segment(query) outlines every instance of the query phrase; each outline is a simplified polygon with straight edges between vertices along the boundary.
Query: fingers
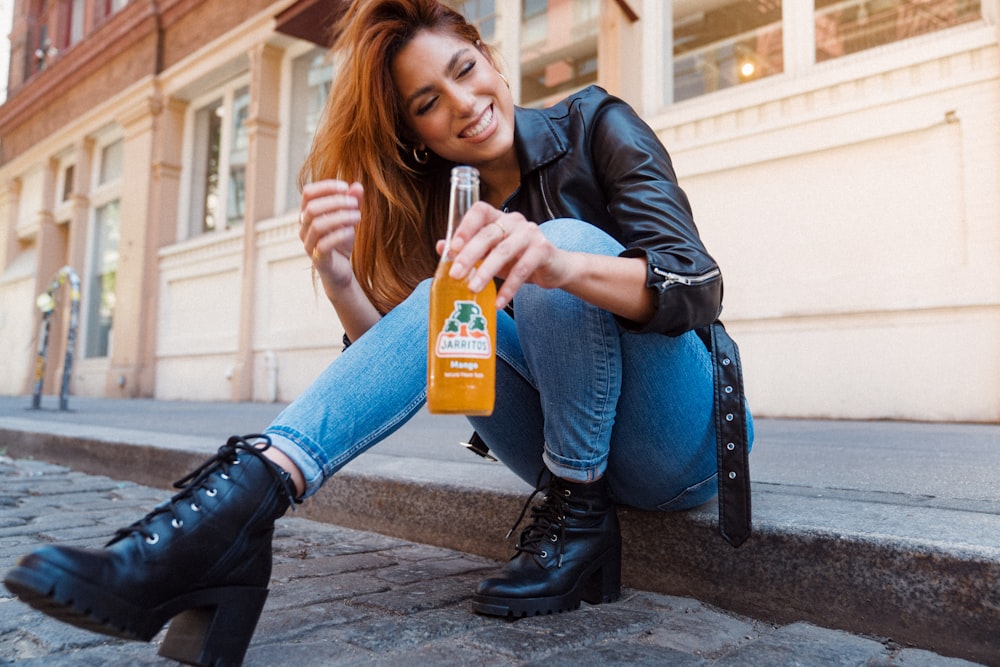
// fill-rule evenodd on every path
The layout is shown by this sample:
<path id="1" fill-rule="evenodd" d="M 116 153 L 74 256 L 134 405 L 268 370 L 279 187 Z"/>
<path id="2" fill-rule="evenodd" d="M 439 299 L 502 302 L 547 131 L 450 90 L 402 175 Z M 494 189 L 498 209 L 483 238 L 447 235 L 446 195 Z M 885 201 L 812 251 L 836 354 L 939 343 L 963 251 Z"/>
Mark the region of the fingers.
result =
<path id="1" fill-rule="evenodd" d="M 505 280 L 498 293 L 497 306 L 503 308 L 525 282 L 545 282 L 545 272 L 555 256 L 556 250 L 537 226 L 519 214 L 506 214 L 483 202 L 473 207 L 462 221 L 453 238 L 452 245 L 453 264 L 449 275 L 456 279 L 469 279 L 469 288 L 477 292 L 497 276 Z M 474 275 L 470 275 L 475 265 Z"/>
<path id="2" fill-rule="evenodd" d="M 485 203 L 479 202 L 468 211 L 453 234 L 450 251 L 454 262 L 450 274 L 455 279 L 465 279 L 473 266 L 482 261 L 504 241 L 510 236 L 511 229 L 515 224 L 513 218 L 522 216 L 505 214 Z M 502 220 L 506 215 L 507 221 Z"/>
<path id="3" fill-rule="evenodd" d="M 358 183 L 349 184 L 343 181 L 328 180 L 309 184 L 304 187 L 299 219 L 299 235 L 306 251 L 315 261 L 337 249 L 348 252 L 353 244 L 355 227 L 361 219 L 360 207 L 363 196 L 363 187 Z"/>

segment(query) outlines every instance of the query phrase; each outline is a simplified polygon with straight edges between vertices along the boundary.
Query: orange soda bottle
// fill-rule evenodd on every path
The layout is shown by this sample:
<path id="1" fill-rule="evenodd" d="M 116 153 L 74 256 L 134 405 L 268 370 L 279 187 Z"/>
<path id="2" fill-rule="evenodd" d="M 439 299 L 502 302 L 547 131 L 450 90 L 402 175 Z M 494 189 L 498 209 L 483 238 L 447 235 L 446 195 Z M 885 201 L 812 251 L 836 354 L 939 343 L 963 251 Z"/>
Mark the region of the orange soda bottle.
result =
<path id="1" fill-rule="evenodd" d="M 495 398 L 496 288 L 491 280 L 480 293 L 472 293 L 465 281 L 455 280 L 447 276 L 451 266 L 450 248 L 452 233 L 470 207 L 479 200 L 479 171 L 472 167 L 458 166 L 452 169 L 448 224 L 444 249 L 431 286 L 429 323 L 427 403 L 429 412 L 439 414 L 491 415 Z"/>

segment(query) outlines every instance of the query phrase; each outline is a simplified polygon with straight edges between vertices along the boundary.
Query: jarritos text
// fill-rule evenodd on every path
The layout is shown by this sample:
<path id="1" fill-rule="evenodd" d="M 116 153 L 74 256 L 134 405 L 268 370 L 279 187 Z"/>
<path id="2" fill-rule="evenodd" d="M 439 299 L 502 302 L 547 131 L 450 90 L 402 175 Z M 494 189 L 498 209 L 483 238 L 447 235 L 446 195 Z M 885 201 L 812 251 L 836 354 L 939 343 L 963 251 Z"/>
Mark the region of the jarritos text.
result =
<path id="1" fill-rule="evenodd" d="M 445 321 L 437 337 L 435 349 L 435 354 L 439 357 L 489 358 L 493 352 L 489 334 L 487 318 L 483 315 L 482 310 L 475 301 L 455 300 L 454 309 Z"/>

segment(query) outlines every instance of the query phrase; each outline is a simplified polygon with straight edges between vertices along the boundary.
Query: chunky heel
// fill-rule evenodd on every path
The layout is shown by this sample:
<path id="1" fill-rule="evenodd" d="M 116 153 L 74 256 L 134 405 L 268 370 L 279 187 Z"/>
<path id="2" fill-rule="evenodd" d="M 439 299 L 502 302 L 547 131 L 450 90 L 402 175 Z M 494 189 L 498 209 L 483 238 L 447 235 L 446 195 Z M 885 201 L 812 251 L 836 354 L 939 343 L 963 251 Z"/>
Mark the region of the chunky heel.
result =
<path id="1" fill-rule="evenodd" d="M 619 550 L 613 549 L 605 558 L 601 567 L 593 573 L 584 585 L 581 596 L 584 601 L 590 604 L 610 603 L 619 600 L 621 596 L 621 560 Z"/>
<path id="2" fill-rule="evenodd" d="M 201 667 L 225 667 L 241 665 L 267 597 L 267 589 L 235 587 L 207 591 L 193 597 L 196 605 L 174 617 L 158 652 L 162 657 Z"/>

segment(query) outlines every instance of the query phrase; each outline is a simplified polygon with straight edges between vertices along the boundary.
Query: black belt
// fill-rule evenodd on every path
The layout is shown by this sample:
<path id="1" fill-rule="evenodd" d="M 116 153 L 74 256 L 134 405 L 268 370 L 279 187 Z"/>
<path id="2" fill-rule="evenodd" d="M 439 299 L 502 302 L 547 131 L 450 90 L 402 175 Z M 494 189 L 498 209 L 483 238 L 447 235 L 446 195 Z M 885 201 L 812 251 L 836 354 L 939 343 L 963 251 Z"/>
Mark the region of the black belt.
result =
<path id="1" fill-rule="evenodd" d="M 719 528 L 721 536 L 736 548 L 751 535 L 751 490 L 749 473 L 748 436 L 741 365 L 738 348 L 726 331 L 721 321 L 716 321 L 709 328 L 697 331 L 712 357 L 717 449 Z M 489 453 L 489 447 L 476 432 L 469 441 L 462 444 L 478 455 L 493 461 L 497 460 Z"/>
<path id="2" fill-rule="evenodd" d="M 751 489 L 749 471 L 749 449 L 746 408 L 739 350 L 736 344 L 727 333 L 721 321 L 717 321 L 710 326 L 708 335 L 698 332 L 712 356 L 718 468 L 718 491 L 719 529 L 722 536 L 735 547 L 740 546 L 751 535 Z"/>

